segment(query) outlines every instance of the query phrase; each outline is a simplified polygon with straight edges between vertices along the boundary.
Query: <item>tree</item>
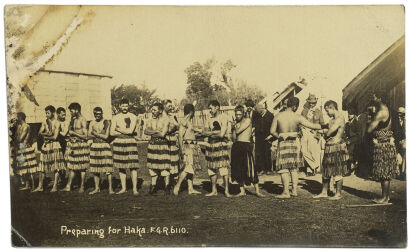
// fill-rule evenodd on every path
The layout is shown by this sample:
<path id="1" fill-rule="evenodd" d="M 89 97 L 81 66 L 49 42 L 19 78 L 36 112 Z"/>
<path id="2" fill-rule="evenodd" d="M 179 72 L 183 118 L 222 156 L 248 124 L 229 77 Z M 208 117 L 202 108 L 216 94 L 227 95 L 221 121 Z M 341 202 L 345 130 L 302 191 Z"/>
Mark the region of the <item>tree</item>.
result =
<path id="1" fill-rule="evenodd" d="M 255 102 L 255 104 L 262 100 L 266 95 L 266 93 L 261 90 L 258 86 L 254 85 L 249 85 L 246 81 L 242 80 L 241 80 L 236 83 L 235 83 L 233 91 L 231 95 L 231 102 L 233 105 L 237 105 L 244 104 L 246 100 L 250 99 L 251 100 Z"/>
<path id="2" fill-rule="evenodd" d="M 202 110 L 206 108 L 210 100 L 216 99 L 223 105 L 230 105 L 230 94 L 232 87 L 232 80 L 229 76 L 229 71 L 236 67 L 230 60 L 228 60 L 220 65 L 214 58 L 208 60 L 202 64 L 198 62 L 194 63 L 185 70 L 187 77 L 187 83 L 188 85 L 186 91 L 187 101 L 192 103 L 195 99 L 197 102 L 197 108 Z"/>
<path id="3" fill-rule="evenodd" d="M 126 85 L 123 84 L 119 86 L 111 88 L 111 92 L 112 110 L 113 114 L 118 114 L 121 99 L 125 98 L 129 100 L 130 104 L 129 108 L 130 112 L 135 114 L 139 114 L 147 112 L 152 104 L 161 100 L 156 96 L 156 89 L 150 89 L 144 84 L 138 86 L 136 85 Z"/>
<path id="4" fill-rule="evenodd" d="M 195 99 L 197 101 L 197 105 L 198 109 L 204 109 L 207 105 L 211 96 L 212 96 L 213 92 L 210 79 L 212 74 L 209 70 L 209 66 L 205 64 L 201 65 L 199 62 L 195 62 L 184 71 L 187 75 L 187 83 L 188 85 L 186 90 L 186 94 L 188 101 L 192 103 Z"/>
<path id="5" fill-rule="evenodd" d="M 215 99 L 219 101 L 221 105 L 236 105 L 243 104 L 247 99 L 251 99 L 256 103 L 263 99 L 266 94 L 255 85 L 249 85 L 245 80 L 236 80 L 231 77 L 231 72 L 236 66 L 229 60 L 219 64 L 216 60 L 212 58 L 201 64 L 197 62 L 188 67 L 185 71 L 187 75 L 187 80 L 186 99 L 184 99 L 184 104 L 189 102 L 192 103 L 195 99 L 197 102 L 197 109 L 206 109 L 210 100 Z"/>

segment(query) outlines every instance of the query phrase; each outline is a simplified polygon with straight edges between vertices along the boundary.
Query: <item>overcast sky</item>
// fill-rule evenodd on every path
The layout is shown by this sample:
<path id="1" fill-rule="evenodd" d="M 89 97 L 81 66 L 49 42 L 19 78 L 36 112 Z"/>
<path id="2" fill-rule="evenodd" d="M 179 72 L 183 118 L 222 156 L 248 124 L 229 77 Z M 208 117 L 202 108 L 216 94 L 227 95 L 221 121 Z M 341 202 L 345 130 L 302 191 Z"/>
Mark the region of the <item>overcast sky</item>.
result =
<path id="1" fill-rule="evenodd" d="M 161 98 L 181 98 L 185 96 L 186 80 L 185 69 L 195 61 L 203 62 L 212 57 L 219 61 L 230 59 L 237 65 L 233 77 L 255 84 L 268 93 L 282 90 L 285 85 L 302 77 L 307 77 L 314 89 L 323 91 L 327 97 L 341 97 L 341 91 L 352 79 L 381 53 L 404 34 L 404 9 L 399 6 L 333 7 L 318 7 L 85 7 L 94 9 L 95 15 L 91 22 L 83 26 L 73 34 L 68 44 L 51 64 L 47 65 L 47 69 L 73 71 L 112 75 L 115 84 L 145 83 L 152 88 L 156 88 Z"/>

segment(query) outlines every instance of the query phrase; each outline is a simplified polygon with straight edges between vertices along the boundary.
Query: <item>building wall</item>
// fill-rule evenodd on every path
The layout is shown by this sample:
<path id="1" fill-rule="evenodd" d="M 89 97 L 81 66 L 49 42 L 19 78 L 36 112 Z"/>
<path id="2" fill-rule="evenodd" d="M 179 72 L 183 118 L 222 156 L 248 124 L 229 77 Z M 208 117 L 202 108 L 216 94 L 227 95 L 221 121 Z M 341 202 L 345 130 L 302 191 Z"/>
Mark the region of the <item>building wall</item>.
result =
<path id="1" fill-rule="evenodd" d="M 397 111 L 398 107 L 405 107 L 405 82 L 404 80 L 397 84 L 393 86 L 392 86 L 385 84 L 380 84 L 384 89 L 389 90 L 387 97 L 390 108 Z M 367 107 L 366 107 L 369 101 L 369 97 L 365 95 L 356 100 L 356 105 L 352 104 L 352 106 L 357 106 L 354 108 L 356 108 L 359 114 L 365 111 Z M 374 89 L 368 89 L 368 93 L 370 94 L 373 90 Z"/>
<path id="2" fill-rule="evenodd" d="M 400 107 L 405 107 L 405 81 L 403 81 L 390 90 L 389 94 L 389 98 L 391 109 L 397 110 Z"/>
<path id="3" fill-rule="evenodd" d="M 44 108 L 50 104 L 56 107 L 64 107 L 67 111 L 67 116 L 69 117 L 68 105 L 72 102 L 79 102 L 82 108 L 82 113 L 88 121 L 93 119 L 92 111 L 95 106 L 99 106 L 103 108 L 105 118 L 109 119 L 112 117 L 111 102 L 111 95 L 110 91 L 112 84 L 112 79 L 104 77 L 99 77 L 58 73 L 38 72 L 31 80 L 28 85 L 35 97 L 39 105 L 38 107 L 32 102 L 28 100 L 24 94 L 21 97 L 17 104 L 17 110 L 26 113 L 28 123 L 37 123 L 45 120 L 45 113 Z"/>

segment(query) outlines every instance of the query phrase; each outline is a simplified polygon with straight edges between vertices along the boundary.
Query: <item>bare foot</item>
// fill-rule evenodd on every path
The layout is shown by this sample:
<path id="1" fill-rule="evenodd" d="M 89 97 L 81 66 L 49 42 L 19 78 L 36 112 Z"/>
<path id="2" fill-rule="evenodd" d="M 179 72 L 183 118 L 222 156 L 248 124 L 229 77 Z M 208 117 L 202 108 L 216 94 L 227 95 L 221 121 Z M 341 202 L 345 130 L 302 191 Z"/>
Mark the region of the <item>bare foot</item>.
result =
<path id="1" fill-rule="evenodd" d="M 209 193 L 204 196 L 208 197 L 215 196 L 217 195 L 217 192 L 215 191 L 210 193 Z"/>
<path id="2" fill-rule="evenodd" d="M 84 188 L 82 187 L 81 187 L 78 192 L 81 193 L 85 192 L 84 191 Z"/>
<path id="3" fill-rule="evenodd" d="M 313 196 L 314 199 L 321 198 L 327 198 L 328 197 L 327 193 L 321 193 L 315 196 Z"/>
<path id="4" fill-rule="evenodd" d="M 232 196 L 234 197 L 241 197 L 246 196 L 246 193 L 240 193 L 238 194 Z"/>
<path id="5" fill-rule="evenodd" d="M 52 192 L 57 192 L 58 191 L 56 187 L 54 187 L 49 191 Z"/>
<path id="6" fill-rule="evenodd" d="M 62 190 L 60 191 L 63 191 L 67 192 L 71 191 L 70 187 L 66 187 Z"/>
<path id="7" fill-rule="evenodd" d="M 188 191 L 189 196 L 190 195 L 201 194 L 201 192 L 194 189 L 190 191 Z"/>
<path id="8" fill-rule="evenodd" d="M 139 192 L 135 190 L 134 189 L 133 194 L 134 196 L 138 196 L 139 194 Z"/>
<path id="9" fill-rule="evenodd" d="M 109 189 L 109 194 L 114 194 L 115 192 L 111 189 Z"/>
<path id="10" fill-rule="evenodd" d="M 377 204 L 388 204 L 388 198 L 379 198 L 381 199 L 377 199 L 371 200 Z"/>
<path id="11" fill-rule="evenodd" d="M 89 192 L 89 195 L 92 195 L 100 192 L 100 189 L 94 189 L 93 191 Z"/>
<path id="12" fill-rule="evenodd" d="M 233 196 L 228 192 L 225 192 L 225 197 L 230 198 Z"/>
<path id="13" fill-rule="evenodd" d="M 260 198 L 267 197 L 261 193 L 257 192 L 259 193 L 256 193 L 256 196 Z"/>
<path id="14" fill-rule="evenodd" d="M 275 196 L 275 198 L 282 199 L 292 198 L 291 197 L 289 193 L 282 193 L 282 194 Z"/>
<path id="15" fill-rule="evenodd" d="M 126 190 L 125 189 L 121 189 L 120 191 L 115 194 L 122 194 L 126 192 Z"/>
<path id="16" fill-rule="evenodd" d="M 19 188 L 20 192 L 21 191 L 29 190 L 29 188 L 30 187 L 27 186 Z"/>
<path id="17" fill-rule="evenodd" d="M 43 190 L 44 189 L 39 187 L 35 189 L 31 192 L 42 192 Z"/>
<path id="18" fill-rule="evenodd" d="M 331 197 L 327 198 L 330 200 L 339 200 L 343 197 L 340 195 L 336 195 Z"/>
<path id="19" fill-rule="evenodd" d="M 297 192 L 296 191 L 292 191 L 290 194 L 290 195 L 295 197 L 298 196 Z"/>

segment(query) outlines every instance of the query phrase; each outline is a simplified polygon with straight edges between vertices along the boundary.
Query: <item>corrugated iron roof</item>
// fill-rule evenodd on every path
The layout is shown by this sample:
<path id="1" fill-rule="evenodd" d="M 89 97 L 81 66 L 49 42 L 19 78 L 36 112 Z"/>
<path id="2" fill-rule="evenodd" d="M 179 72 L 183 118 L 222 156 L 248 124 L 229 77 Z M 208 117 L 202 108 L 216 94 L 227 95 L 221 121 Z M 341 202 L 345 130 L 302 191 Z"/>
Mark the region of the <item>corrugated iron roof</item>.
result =
<path id="1" fill-rule="evenodd" d="M 373 88 L 377 88 L 379 86 L 384 86 L 388 89 L 404 80 L 404 64 L 405 42 L 405 38 L 403 36 L 395 42 L 381 54 L 371 63 L 358 74 L 343 90 L 343 108 L 345 109 L 356 101 L 361 98 Z"/>
<path id="2" fill-rule="evenodd" d="M 75 75 L 80 76 L 80 75 L 93 77 L 108 78 L 113 78 L 113 76 L 105 75 L 96 74 L 84 73 L 77 72 L 65 71 L 51 70 L 41 69 L 37 72 L 44 72 L 51 73 L 64 74 Z"/>

